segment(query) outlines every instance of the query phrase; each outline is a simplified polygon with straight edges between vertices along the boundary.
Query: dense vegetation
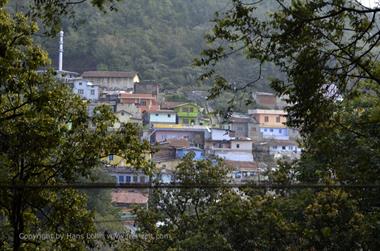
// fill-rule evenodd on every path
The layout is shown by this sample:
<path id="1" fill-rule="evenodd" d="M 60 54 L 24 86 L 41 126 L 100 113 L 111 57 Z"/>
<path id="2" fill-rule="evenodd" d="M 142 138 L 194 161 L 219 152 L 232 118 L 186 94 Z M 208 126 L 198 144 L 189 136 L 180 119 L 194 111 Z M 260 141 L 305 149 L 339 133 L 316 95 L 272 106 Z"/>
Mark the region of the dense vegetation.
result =
<path id="1" fill-rule="evenodd" d="M 86 5 L 79 5 L 74 8 L 77 14 L 75 21 L 76 27 L 74 29 L 72 20 L 63 22 L 63 28 L 65 35 L 64 69 L 80 72 L 87 70 L 111 70 L 138 71 L 144 80 L 154 80 L 160 82 L 165 89 L 175 89 L 195 84 L 200 74 L 201 69 L 192 66 L 193 59 L 199 56 L 201 49 L 206 46 L 204 35 L 213 28 L 210 20 L 214 19 L 215 12 L 227 9 L 232 5 L 229 1 L 207 0 L 195 0 L 187 1 L 167 0 L 163 1 L 147 0 L 138 1 L 132 0 L 126 0 L 116 4 L 118 11 L 104 14 Z M 257 66 L 248 64 L 241 58 L 235 57 L 229 59 L 220 66 L 219 70 L 225 73 L 231 81 L 246 82 L 257 77 L 254 70 Z M 50 56 L 53 60 L 54 65 L 57 65 L 58 39 L 41 38 L 40 40 L 48 50 Z M 262 70 L 268 75 L 276 74 L 272 67 L 268 67 Z"/>

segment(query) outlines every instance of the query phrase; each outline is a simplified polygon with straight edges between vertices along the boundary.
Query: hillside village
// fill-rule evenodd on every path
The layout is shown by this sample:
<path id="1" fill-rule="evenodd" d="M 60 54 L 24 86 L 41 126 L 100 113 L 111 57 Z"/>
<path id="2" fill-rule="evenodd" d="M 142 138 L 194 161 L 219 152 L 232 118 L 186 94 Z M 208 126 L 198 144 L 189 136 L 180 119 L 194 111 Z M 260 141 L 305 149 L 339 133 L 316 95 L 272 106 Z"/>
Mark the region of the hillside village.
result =
<path id="1" fill-rule="evenodd" d="M 228 121 L 224 121 L 207 112 L 200 102 L 192 101 L 175 102 L 166 99 L 165 94 L 160 92 L 160 84 L 142 81 L 140 75 L 136 72 L 108 71 L 88 71 L 81 74 L 75 72 L 59 71 L 57 75 L 61 81 L 69 85 L 75 93 L 88 103 L 88 114 L 92 117 L 94 108 L 101 105 L 109 106 L 117 118 L 117 122 L 108 130 L 117 130 L 124 123 L 134 123 L 144 129 L 140 139 L 149 141 L 154 150 L 152 154 L 147 157 L 155 164 L 157 172 L 155 176 L 162 183 L 174 182 L 175 178 L 174 170 L 184 156 L 190 152 L 194 153 L 194 160 L 210 159 L 215 160 L 219 158 L 224 160 L 226 164 L 232 168 L 231 177 L 234 183 L 256 182 L 260 183 L 269 181 L 267 173 L 276 169 L 276 159 L 284 158 L 289 160 L 300 157 L 301 149 L 298 144 L 299 134 L 297 130 L 286 126 L 286 113 L 283 109 L 285 102 L 280 98 L 271 93 L 255 92 L 252 96 L 258 108 L 249 110 L 245 113 L 233 113 Z M 127 164 L 125 160 L 116 155 L 109 155 L 104 161 L 106 171 L 115 178 L 116 184 L 142 184 L 149 183 L 153 178 Z M 133 205 L 145 205 L 148 200 L 148 194 L 144 192 L 130 191 L 112 191 L 112 199 L 114 204 L 122 208 L 127 215 Z"/>

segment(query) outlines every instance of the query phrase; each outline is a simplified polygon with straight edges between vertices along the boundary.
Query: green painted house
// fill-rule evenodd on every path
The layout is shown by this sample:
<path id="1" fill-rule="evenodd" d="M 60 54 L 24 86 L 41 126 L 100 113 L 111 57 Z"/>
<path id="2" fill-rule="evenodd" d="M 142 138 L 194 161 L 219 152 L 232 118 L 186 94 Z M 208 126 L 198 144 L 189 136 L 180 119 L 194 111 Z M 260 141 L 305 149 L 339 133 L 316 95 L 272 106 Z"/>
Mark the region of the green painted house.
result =
<path id="1" fill-rule="evenodd" d="M 199 125 L 201 112 L 201 108 L 197 105 L 193 103 L 184 103 L 173 107 L 177 114 L 177 122 L 178 124 L 195 125 Z"/>

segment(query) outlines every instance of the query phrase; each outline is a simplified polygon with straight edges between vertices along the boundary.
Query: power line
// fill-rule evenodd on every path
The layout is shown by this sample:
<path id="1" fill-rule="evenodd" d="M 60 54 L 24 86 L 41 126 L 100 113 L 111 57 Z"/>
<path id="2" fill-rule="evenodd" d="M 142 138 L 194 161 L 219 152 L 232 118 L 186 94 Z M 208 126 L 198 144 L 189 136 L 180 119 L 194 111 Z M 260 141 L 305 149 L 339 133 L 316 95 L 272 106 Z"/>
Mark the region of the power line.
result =
<path id="1" fill-rule="evenodd" d="M 336 188 L 345 189 L 380 189 L 380 184 L 354 184 L 348 185 L 340 184 L 336 185 L 316 184 L 307 184 L 302 183 L 285 185 L 281 184 L 256 184 L 252 183 L 240 184 L 233 183 L 213 184 L 203 183 L 205 184 L 197 183 L 190 184 L 176 183 L 163 183 L 155 184 L 147 183 L 143 184 L 133 183 L 120 184 L 112 183 L 74 183 L 70 184 L 56 184 L 52 185 L 44 184 L 0 184 L 0 189 L 66 189 L 70 188 L 79 189 L 206 189 L 229 188 L 240 188 L 263 189 L 305 189 L 309 188 L 314 189 L 338 189 Z"/>

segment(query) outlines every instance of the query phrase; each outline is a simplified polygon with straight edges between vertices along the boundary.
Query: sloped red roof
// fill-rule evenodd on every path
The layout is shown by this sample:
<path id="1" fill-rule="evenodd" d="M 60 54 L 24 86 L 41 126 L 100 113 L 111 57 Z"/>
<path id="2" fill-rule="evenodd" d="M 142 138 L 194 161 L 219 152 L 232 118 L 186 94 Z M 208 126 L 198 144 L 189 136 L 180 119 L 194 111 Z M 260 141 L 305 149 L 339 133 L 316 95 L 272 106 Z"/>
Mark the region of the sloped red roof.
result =
<path id="1" fill-rule="evenodd" d="M 236 170 L 255 170 L 259 167 L 258 166 L 256 162 L 242 161 L 232 161 L 226 160 L 225 163 L 229 166 Z"/>
<path id="2" fill-rule="evenodd" d="M 112 203 L 134 204 L 146 204 L 148 201 L 148 196 L 145 196 L 144 194 L 136 192 L 121 191 L 111 192 L 112 199 Z"/>
<path id="3" fill-rule="evenodd" d="M 133 72 L 117 71 L 86 71 L 82 73 L 82 78 L 100 77 L 119 78 L 133 78 L 136 74 L 137 76 L 137 72 Z"/>

